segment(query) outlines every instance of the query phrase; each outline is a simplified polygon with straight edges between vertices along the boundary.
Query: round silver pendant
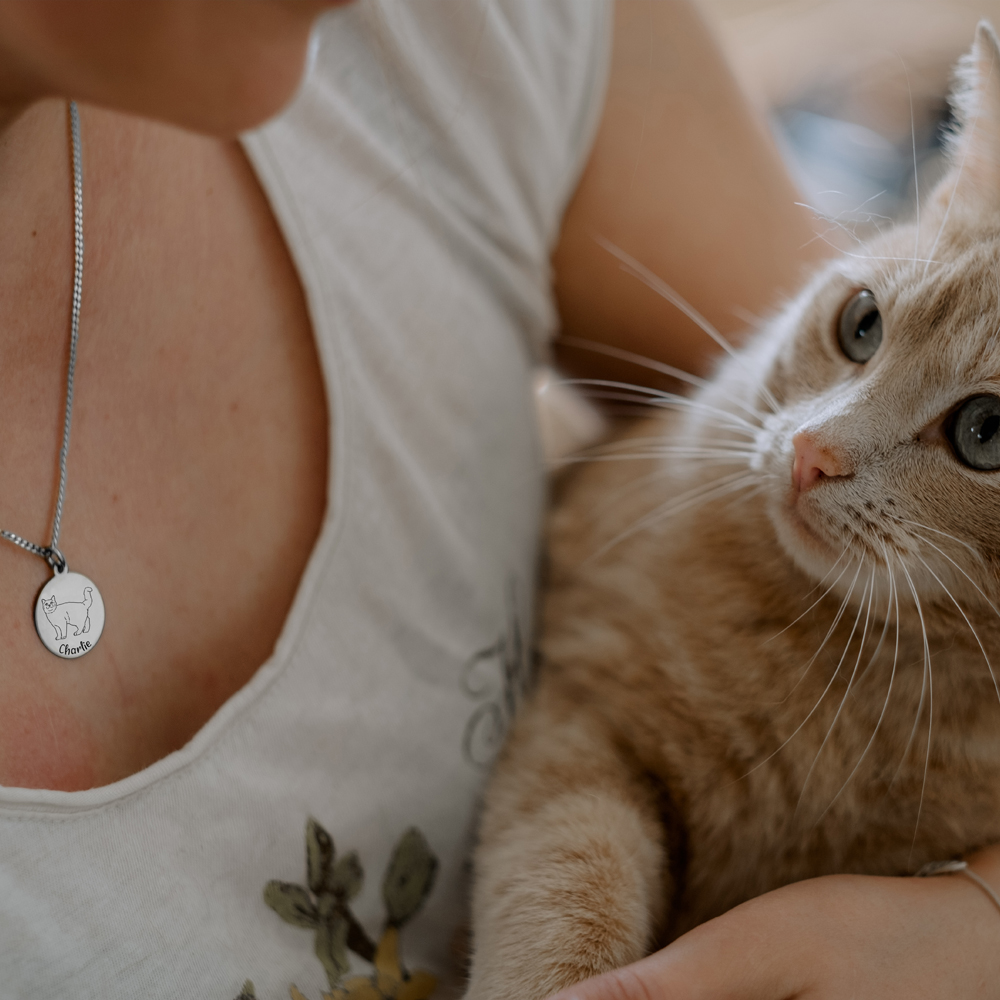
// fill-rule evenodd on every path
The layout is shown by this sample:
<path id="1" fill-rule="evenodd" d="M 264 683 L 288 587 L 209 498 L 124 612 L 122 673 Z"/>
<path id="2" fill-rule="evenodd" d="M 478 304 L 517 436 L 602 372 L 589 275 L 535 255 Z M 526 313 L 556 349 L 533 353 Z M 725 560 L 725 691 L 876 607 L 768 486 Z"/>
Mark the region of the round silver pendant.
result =
<path id="1" fill-rule="evenodd" d="M 79 573 L 64 570 L 55 574 L 41 590 L 36 601 L 34 618 L 37 635 L 49 651 L 62 658 L 73 659 L 86 654 L 96 645 L 102 633 L 105 621 L 105 607 L 100 593 L 93 581 Z"/>

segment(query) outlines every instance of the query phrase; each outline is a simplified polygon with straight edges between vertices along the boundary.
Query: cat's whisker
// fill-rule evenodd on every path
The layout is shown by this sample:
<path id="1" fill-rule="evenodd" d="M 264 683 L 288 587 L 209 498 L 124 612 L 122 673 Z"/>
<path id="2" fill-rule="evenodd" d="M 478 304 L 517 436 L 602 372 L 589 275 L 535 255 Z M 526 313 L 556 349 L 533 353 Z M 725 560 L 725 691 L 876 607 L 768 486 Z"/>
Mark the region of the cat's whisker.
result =
<path id="1" fill-rule="evenodd" d="M 577 465 L 596 463 L 613 463 L 635 461 L 657 461 L 667 457 L 696 461 L 700 468 L 732 467 L 736 466 L 749 467 L 749 455 L 714 454 L 710 455 L 696 454 L 664 455 L 656 453 L 635 453 L 615 456 L 604 456 L 584 458 L 570 458 L 562 460 L 553 467 L 560 470 Z M 663 470 L 663 478 L 667 478 L 674 474 L 670 468 Z"/>
<path id="2" fill-rule="evenodd" d="M 891 567 L 888 563 L 889 555 L 885 550 L 885 558 L 890 590 L 889 597 L 887 601 L 886 614 L 882 632 L 876 647 L 865 668 L 859 676 L 856 689 L 861 686 L 878 657 L 884 644 L 888 631 L 892 608 L 892 592 L 894 585 L 894 578 Z M 886 547 L 883 542 L 883 550 Z"/>
<path id="3" fill-rule="evenodd" d="M 824 221 L 828 221 L 834 224 L 823 232 L 816 232 L 812 238 L 800 246 L 800 250 L 804 250 L 817 240 L 821 240 L 825 242 L 830 242 L 829 235 L 839 230 L 845 232 L 849 238 L 859 245 L 864 245 L 864 241 L 859 238 L 845 226 L 836 219 L 828 216 L 823 216 Z"/>
<path id="4" fill-rule="evenodd" d="M 994 686 L 999 701 L 1000 703 L 1000 687 L 988 655 L 979 636 L 964 610 L 949 589 L 922 557 L 917 553 L 917 558 L 936 581 L 958 610 L 976 641 L 984 658 Z"/>
<path id="5" fill-rule="evenodd" d="M 648 417 L 650 409 L 669 410 L 680 412 L 687 410 L 704 410 L 706 404 L 698 405 L 690 405 L 680 400 L 664 400 L 628 394 L 620 391 L 588 391 L 586 395 L 588 399 L 604 402 L 616 402 L 634 405 L 637 409 L 632 413 L 627 413 L 622 415 L 638 418 Z M 748 440 L 740 443 L 748 444 L 757 437 L 759 429 L 743 423 L 739 417 L 713 408 L 706 413 L 699 414 L 699 420 L 707 428 L 717 429 L 727 433 L 744 435 Z"/>
<path id="6" fill-rule="evenodd" d="M 846 545 L 841 554 L 822 578 L 808 591 L 803 595 L 802 599 L 806 600 L 821 586 L 832 573 L 840 563 L 841 559 L 850 551 L 851 545 Z"/>
<path id="7" fill-rule="evenodd" d="M 889 581 L 889 593 L 884 627 L 880 641 L 859 680 L 859 685 L 877 657 L 887 632 L 894 598 L 896 610 L 896 628 L 895 647 L 888 688 L 882 708 L 871 737 L 866 745 L 854 767 L 817 821 L 817 825 L 829 811 L 854 777 L 875 741 L 888 707 L 894 682 L 899 650 L 899 624 L 898 593 L 896 589 L 895 578 L 889 560 L 889 555 L 886 548 L 885 557 Z"/>
<path id="8" fill-rule="evenodd" d="M 560 335 L 555 342 L 557 346 L 566 346 L 589 351 L 622 360 L 668 376 L 697 388 L 702 388 L 708 384 L 707 380 L 665 363 L 654 360 L 627 350 L 580 337 Z"/>
<path id="9" fill-rule="evenodd" d="M 626 485 L 611 492 L 598 504 L 591 510 L 588 516 L 596 521 L 608 510 L 612 508 L 627 497 L 656 481 L 668 479 L 674 476 L 674 470 L 661 466 L 647 475 L 637 477 L 629 481 Z M 762 487 L 762 483 L 744 495 L 753 496 L 756 491 Z M 758 479 L 767 478 L 766 474 L 757 473 Z M 703 464 L 717 464 L 707 462 Z"/>
<path id="10" fill-rule="evenodd" d="M 682 512 L 697 503 L 717 499 L 731 492 L 737 491 L 756 484 L 757 478 L 754 474 L 741 471 L 718 477 L 670 499 L 642 518 L 632 526 L 617 535 L 585 560 L 587 564 L 600 558 L 613 548 L 630 537 L 647 529 L 670 517 Z"/>
<path id="11" fill-rule="evenodd" d="M 779 637 L 796 624 L 818 605 L 836 586 L 852 564 L 852 559 L 844 568 L 833 582 L 809 607 L 782 629 L 766 640 L 760 645 L 765 646 Z M 843 551 L 837 560 L 824 576 L 804 597 L 805 600 L 820 587 L 836 568 L 849 550 L 849 545 Z"/>
<path id="12" fill-rule="evenodd" d="M 917 712 L 913 728 L 894 780 L 902 768 L 911 747 L 922 712 L 926 692 L 928 700 L 928 719 L 927 742 L 921 787 L 911 847 L 911 859 L 919 827 L 926 788 L 932 739 L 933 713 L 933 682 L 932 665 L 926 627 L 919 595 L 904 561 L 900 560 L 900 567 L 905 576 L 915 604 L 922 631 L 924 658 L 924 667 L 920 698 L 918 703 Z"/>
<path id="13" fill-rule="evenodd" d="M 962 574 L 982 597 L 997 616 L 1000 617 L 1000 611 L 989 597 L 985 593 L 972 577 L 950 556 L 930 540 L 914 531 L 913 536 L 936 551 Z M 974 553 L 980 558 L 979 553 Z"/>
<path id="14" fill-rule="evenodd" d="M 839 212 L 835 215 L 823 211 L 816 206 L 805 202 L 795 202 L 795 206 L 805 208 L 813 212 L 816 218 L 840 224 L 840 220 L 846 215 L 857 215 L 866 205 L 885 194 L 888 189 L 882 189 L 860 202 L 852 209 Z M 877 217 L 892 221 L 891 217 L 874 213 L 867 215 L 869 219 Z M 830 190 L 822 193 L 844 195 L 842 191 Z"/>
<path id="15" fill-rule="evenodd" d="M 560 469 L 573 465 L 594 462 L 645 460 L 656 461 L 671 457 L 698 459 L 698 465 L 705 467 L 719 465 L 747 465 L 754 453 L 746 449 L 704 448 L 665 445 L 661 437 L 633 438 L 597 446 L 588 453 L 563 459 L 559 464 Z M 651 473 L 633 479 L 622 488 L 611 492 L 589 515 L 595 520 L 626 497 L 654 482 L 672 477 L 675 473 L 673 469 L 660 466 Z M 650 445 L 647 451 L 625 452 L 621 450 L 638 443 Z M 603 450 L 610 454 L 600 454 Z"/>
<path id="16" fill-rule="evenodd" d="M 750 449 L 700 447 L 690 446 L 692 447 L 666 448 L 653 448 L 643 453 L 643 457 L 655 459 L 660 458 L 735 458 L 747 463 L 753 458 L 756 452 Z"/>
<path id="17" fill-rule="evenodd" d="M 695 399 L 651 387 L 639 386 L 614 380 L 574 378 L 562 380 L 562 384 L 616 390 L 623 393 L 631 393 L 630 401 L 641 401 L 647 405 L 673 405 L 695 409 L 723 417 L 729 422 L 736 423 L 756 435 L 760 428 L 760 422 L 754 424 L 738 415 Z M 748 410 L 759 422 L 763 418 L 754 411 Z"/>
<path id="18" fill-rule="evenodd" d="M 556 467 L 561 470 L 570 468 L 575 465 L 616 463 L 621 462 L 656 462 L 660 464 L 654 478 L 668 478 L 676 474 L 672 464 L 662 468 L 663 459 L 672 459 L 694 461 L 701 468 L 724 466 L 748 466 L 752 456 L 746 453 L 734 452 L 699 452 L 665 453 L 651 451 L 602 456 L 585 456 L 571 457 L 561 460 Z"/>
<path id="19" fill-rule="evenodd" d="M 912 88 L 907 66 L 899 51 L 895 52 L 903 70 L 906 82 L 908 95 L 911 132 L 911 141 L 914 184 L 915 218 L 916 230 L 913 255 L 914 271 L 919 250 L 921 225 L 920 206 L 919 174 L 916 145 L 915 124 Z"/>
<path id="20" fill-rule="evenodd" d="M 923 648 L 924 657 L 923 662 L 924 666 L 920 696 L 918 702 L 916 717 L 900 763 L 894 775 L 893 783 L 898 776 L 913 743 L 920 718 L 922 714 L 927 691 L 927 664 L 929 660 L 929 647 L 926 630 L 918 595 L 904 561 L 900 558 L 900 567 L 905 577 L 914 600 L 922 630 Z"/>
<path id="21" fill-rule="evenodd" d="M 637 446 L 645 446 L 654 447 L 665 443 L 666 439 L 663 433 L 649 436 L 635 437 L 627 437 L 622 439 L 605 442 L 594 445 L 587 449 L 587 452 L 595 454 L 614 453 L 618 451 L 623 451 L 630 447 Z M 734 441 L 730 443 L 745 446 L 748 442 L 742 441 Z"/>
<path id="22" fill-rule="evenodd" d="M 695 504 L 717 499 L 755 484 L 755 476 L 742 472 L 738 472 L 712 481 L 704 491 L 699 491 L 693 495 L 674 499 L 663 504 L 640 520 L 624 537 L 646 529 L 688 509 Z"/>
<path id="23" fill-rule="evenodd" d="M 865 613 L 865 620 L 860 639 L 857 657 L 848 684 L 826 733 L 803 781 L 793 814 L 793 819 L 798 815 L 809 781 L 837 723 L 850 691 L 863 655 L 869 625 L 875 578 L 875 569 L 873 565 L 869 579 L 862 593 L 858 608 L 858 612 L 837 667 L 831 679 L 831 683 L 838 675 L 851 647 L 863 609 Z M 865 599 L 867 595 L 867 611 L 865 607 Z"/>
<path id="24" fill-rule="evenodd" d="M 827 230 L 825 236 L 838 229 L 845 233 L 849 238 L 859 245 L 863 245 L 864 241 L 852 230 L 842 222 L 838 216 L 833 216 L 819 211 L 816 207 L 804 202 L 794 202 L 796 206 L 808 209 L 813 212 L 816 219 L 832 223 L 832 228 Z M 821 236 L 818 233 L 800 248 L 804 249 Z"/>
<path id="25" fill-rule="evenodd" d="M 989 608 L 1000 618 L 1000 611 L 991 599 L 965 569 L 945 551 L 929 539 L 917 532 L 912 532 L 914 537 L 931 548 L 951 564 L 973 587 L 986 603 Z M 984 568 L 986 564 L 981 554 L 976 548 L 953 535 L 925 524 L 904 518 L 896 517 L 896 521 L 938 534 L 962 546 L 971 553 Z M 941 586 L 948 592 L 940 578 L 932 573 Z M 928 564 L 917 554 L 926 568 L 930 571 Z M 948 595 L 954 602 L 954 597 L 949 593 Z"/>
<path id="26" fill-rule="evenodd" d="M 646 267 L 642 263 L 602 236 L 598 235 L 594 237 L 597 243 L 618 259 L 623 269 L 641 281 L 664 298 L 690 319 L 720 347 L 729 355 L 737 359 L 746 367 L 746 363 L 736 350 L 708 320 L 661 278 Z M 765 385 L 761 385 L 759 391 L 773 412 L 777 412 L 781 407 Z"/>
<path id="27" fill-rule="evenodd" d="M 693 405 L 694 401 L 681 402 L 684 397 L 675 400 L 658 398 L 648 395 L 640 395 L 637 389 L 612 390 L 599 388 L 592 388 L 585 392 L 586 399 L 604 402 L 618 402 L 635 405 L 638 409 L 636 416 L 646 415 L 650 408 L 668 409 L 701 408 Z M 736 423 L 740 418 L 728 413 L 729 420 L 728 424 L 717 422 L 712 425 L 737 430 Z M 744 430 L 740 426 L 739 431 L 750 437 L 755 435 L 757 431 Z M 718 422 L 718 415 L 714 418 Z"/>
<path id="28" fill-rule="evenodd" d="M 863 683 L 882 650 L 887 635 L 892 612 L 892 598 L 895 580 L 890 561 L 891 557 L 886 542 L 880 539 L 879 543 L 889 585 L 889 592 L 882 631 L 875 649 L 857 680 L 856 691 Z M 879 564 L 876 563 L 876 571 Z"/>
<path id="29" fill-rule="evenodd" d="M 647 456 L 694 455 L 730 455 L 753 456 L 757 451 L 744 441 L 737 441 L 703 445 L 671 444 L 662 438 L 634 438 L 594 447 L 574 457 L 580 459 L 591 458 L 595 459 L 637 455 Z M 640 450 L 628 451 L 629 446 Z"/>
<path id="30" fill-rule="evenodd" d="M 852 210 L 852 214 L 857 215 L 866 205 L 887 193 L 887 189 L 883 188 L 862 201 L 856 208 Z M 880 213 L 868 212 L 865 215 L 866 221 L 870 223 L 875 219 L 881 219 L 888 222 L 893 222 L 892 217 Z"/>
<path id="31" fill-rule="evenodd" d="M 975 547 L 961 539 L 944 531 L 913 520 L 900 517 L 897 515 L 892 515 L 894 520 L 900 523 L 907 524 L 942 536 L 966 548 L 979 562 L 985 566 L 985 562 L 982 556 Z"/>
<path id="32" fill-rule="evenodd" d="M 595 445 L 573 456 L 577 460 L 640 453 L 627 451 L 630 447 L 647 449 L 642 454 L 666 455 L 692 451 L 709 454 L 737 454 L 751 456 L 757 453 L 747 441 L 720 438 L 717 444 L 707 445 L 674 445 L 667 442 L 663 435 L 652 437 L 637 437 Z"/>
<path id="33" fill-rule="evenodd" d="M 633 478 L 625 485 L 611 492 L 597 504 L 591 508 L 588 516 L 596 522 L 607 511 L 626 498 L 652 483 L 672 477 L 673 471 L 661 466 L 649 474 Z"/>
<path id="34" fill-rule="evenodd" d="M 946 227 L 965 166 L 972 143 L 967 139 L 964 145 L 962 157 L 957 174 L 942 221 L 940 225 L 929 255 L 932 256 Z M 991 60 L 990 67 L 986 82 L 982 87 L 980 103 L 971 122 L 966 124 L 962 131 L 968 136 L 972 134 L 975 130 L 986 99 L 986 95 L 990 92 L 990 84 L 994 69 L 993 61 Z M 927 267 L 926 264 L 922 277 L 926 279 Z"/>
<path id="35" fill-rule="evenodd" d="M 966 156 L 969 149 L 966 149 L 959 167 L 958 176 L 952 189 L 946 209 L 934 241 L 930 251 L 931 257 L 936 249 L 948 221 L 961 176 L 964 169 Z M 922 280 L 925 279 L 930 262 L 927 261 L 922 276 Z"/>
<path id="36" fill-rule="evenodd" d="M 836 671 L 809 712 L 790 735 L 773 751 L 737 779 L 729 784 L 733 784 L 748 777 L 765 765 L 786 747 L 804 727 L 819 707 L 833 683 L 836 676 Z M 841 604 L 834 621 L 816 652 L 807 665 L 802 677 L 804 677 L 808 670 L 818 657 L 840 620 L 852 594 L 863 564 L 862 562 L 859 566 L 851 585 Z M 789 695 L 778 704 L 783 703 Z M 801 683 L 802 678 L 795 684 Z"/>
<path id="37" fill-rule="evenodd" d="M 930 258 L 906 257 L 881 255 L 859 254 L 845 250 L 826 238 L 822 234 L 818 234 L 818 238 L 842 255 L 856 259 L 871 261 L 885 261 L 911 263 L 925 263 L 928 267 L 931 263 L 940 264 L 944 262 Z"/>
<path id="38" fill-rule="evenodd" d="M 561 460 L 559 466 L 568 466 L 578 464 L 606 462 L 655 460 L 665 458 L 693 458 L 706 460 L 702 464 L 746 464 L 755 453 L 751 451 L 716 449 L 679 448 L 674 450 L 660 449 L 605 455 L 588 456 L 582 455 Z"/>
<path id="39" fill-rule="evenodd" d="M 786 696 L 775 704 L 782 705 L 793 695 L 805 678 L 839 623 L 848 605 L 861 570 L 865 561 L 862 558 L 848 591 L 843 598 L 836 614 L 828 630 L 816 651 L 806 664 L 799 677 Z M 853 558 L 845 567 L 845 573 L 854 563 Z"/>

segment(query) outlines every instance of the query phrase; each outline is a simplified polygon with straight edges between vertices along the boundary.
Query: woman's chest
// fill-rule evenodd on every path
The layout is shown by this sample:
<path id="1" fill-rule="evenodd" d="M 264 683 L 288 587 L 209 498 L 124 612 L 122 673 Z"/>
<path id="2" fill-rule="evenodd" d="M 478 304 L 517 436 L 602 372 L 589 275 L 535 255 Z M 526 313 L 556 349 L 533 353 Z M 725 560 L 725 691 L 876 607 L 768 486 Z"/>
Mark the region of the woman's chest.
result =
<path id="1" fill-rule="evenodd" d="M 245 683 L 273 648 L 322 520 L 326 502 L 328 422 L 323 384 L 302 291 L 269 207 L 239 148 L 85 110 L 86 259 L 74 412 L 61 545 L 70 566 L 99 584 L 108 620 L 99 646 L 79 660 L 60 661 L 39 644 L 30 619 L 36 592 L 49 573 L 43 561 L 10 546 L 0 554 L 0 668 L 5 696 L 0 716 L 0 784 L 71 789 L 104 784 L 138 770 L 184 744 L 226 698 Z M 53 289 L 50 297 L 26 296 L 23 329 L 1 370 L 5 442 L 0 448 L 2 527 L 47 544 L 53 509 L 68 339 L 69 267 L 40 256 L 38 284 Z"/>

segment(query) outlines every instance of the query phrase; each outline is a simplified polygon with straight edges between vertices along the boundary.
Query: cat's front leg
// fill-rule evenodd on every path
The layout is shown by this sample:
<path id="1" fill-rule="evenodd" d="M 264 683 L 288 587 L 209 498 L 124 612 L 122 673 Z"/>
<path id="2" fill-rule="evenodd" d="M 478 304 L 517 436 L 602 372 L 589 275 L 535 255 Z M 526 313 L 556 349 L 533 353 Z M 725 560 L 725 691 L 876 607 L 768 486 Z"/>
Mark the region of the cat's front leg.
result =
<path id="1" fill-rule="evenodd" d="M 671 893 L 656 794 L 606 730 L 579 711 L 565 717 L 548 709 L 543 691 L 517 723 L 489 789 L 476 858 L 476 879 L 473 903 L 473 954 L 468 1000 L 538 1000 L 579 980 L 633 962 L 651 950 L 664 914 L 665 901 Z"/>

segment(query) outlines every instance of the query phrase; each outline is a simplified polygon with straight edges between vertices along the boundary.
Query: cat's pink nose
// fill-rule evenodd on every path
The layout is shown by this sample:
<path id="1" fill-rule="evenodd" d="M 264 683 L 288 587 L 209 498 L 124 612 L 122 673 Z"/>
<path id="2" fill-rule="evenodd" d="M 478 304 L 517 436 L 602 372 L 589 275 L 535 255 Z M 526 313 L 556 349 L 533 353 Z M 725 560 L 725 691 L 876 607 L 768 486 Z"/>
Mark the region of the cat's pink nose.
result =
<path id="1" fill-rule="evenodd" d="M 823 479 L 848 474 L 849 470 L 847 461 L 831 449 L 818 444 L 808 432 L 801 431 L 793 437 L 794 457 L 792 469 L 792 483 L 798 493 L 805 493 Z"/>

